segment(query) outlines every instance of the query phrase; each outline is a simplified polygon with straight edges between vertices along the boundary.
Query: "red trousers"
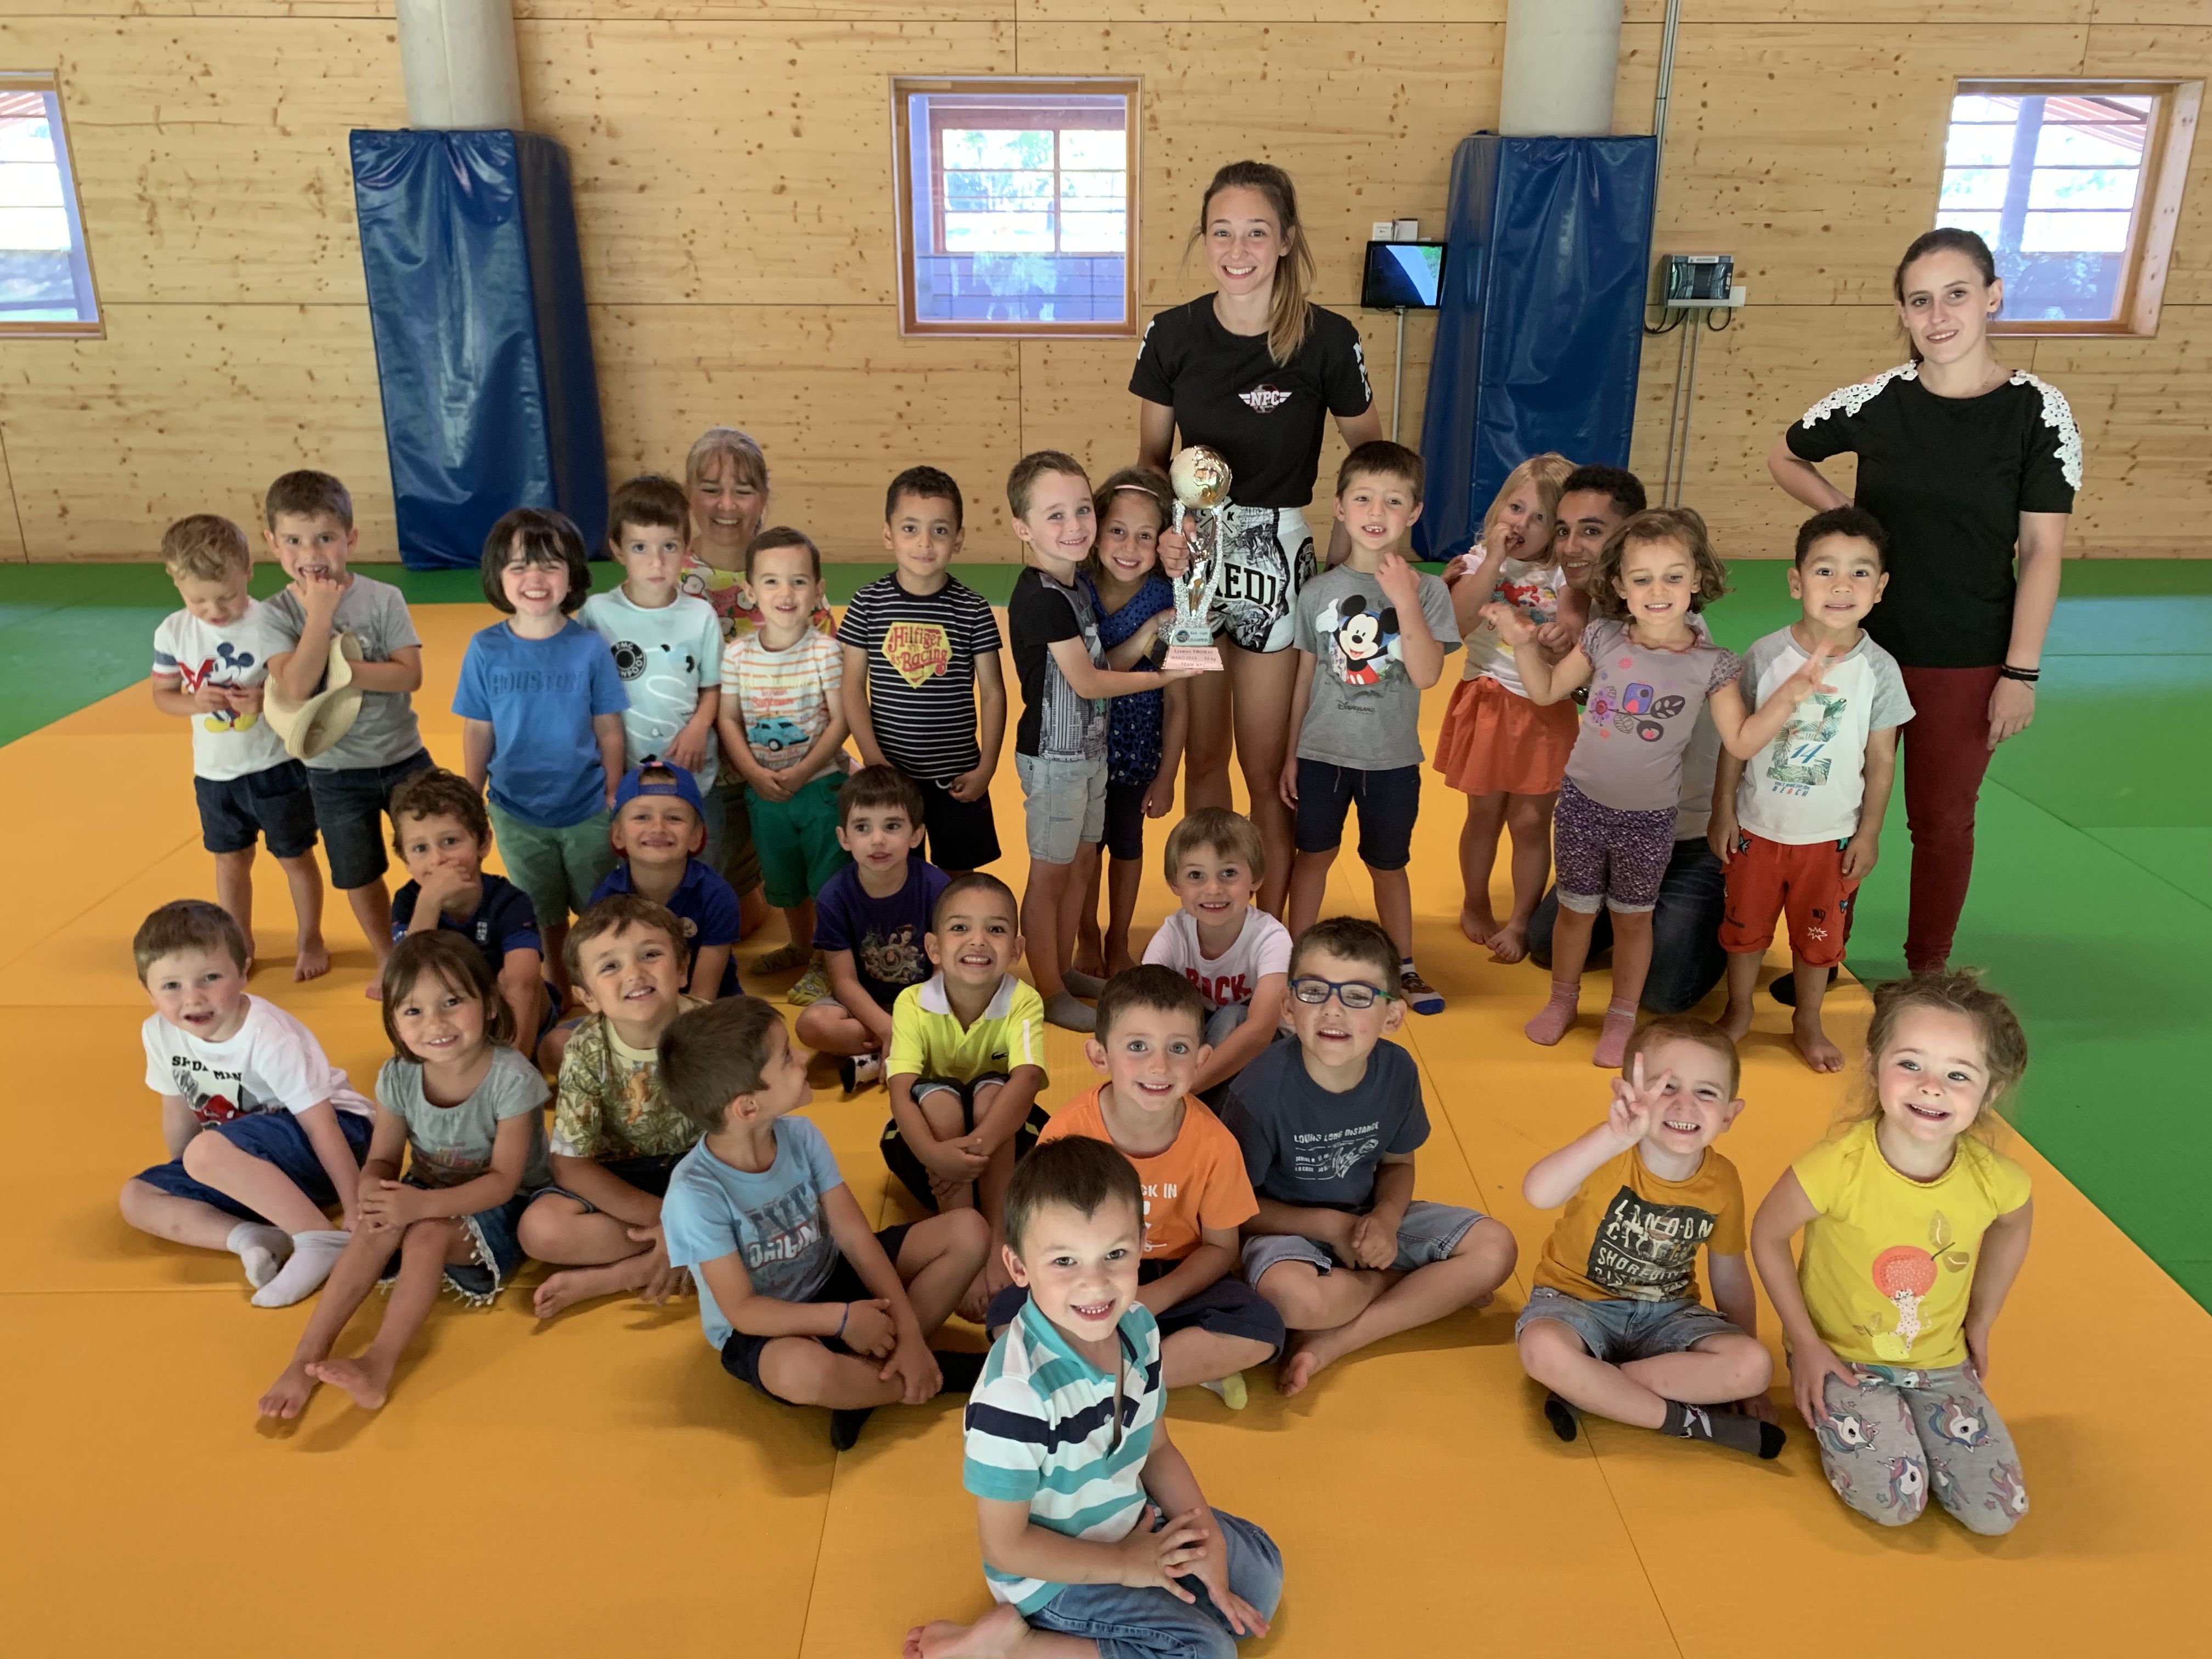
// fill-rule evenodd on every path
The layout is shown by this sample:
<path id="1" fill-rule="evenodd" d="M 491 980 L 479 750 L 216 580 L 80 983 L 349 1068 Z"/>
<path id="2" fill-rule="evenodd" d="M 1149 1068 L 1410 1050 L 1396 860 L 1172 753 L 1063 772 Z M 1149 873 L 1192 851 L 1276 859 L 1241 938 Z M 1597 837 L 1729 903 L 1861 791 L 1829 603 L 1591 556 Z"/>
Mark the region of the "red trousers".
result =
<path id="1" fill-rule="evenodd" d="M 1903 667 L 1901 672 L 1916 714 L 1901 730 L 1905 799 L 1912 849 L 1909 921 L 1904 951 L 1909 972 L 1940 971 L 1948 963 L 1971 879 L 1978 794 L 1990 761 L 1988 708 L 2000 671 L 1994 665 L 1984 668 Z"/>

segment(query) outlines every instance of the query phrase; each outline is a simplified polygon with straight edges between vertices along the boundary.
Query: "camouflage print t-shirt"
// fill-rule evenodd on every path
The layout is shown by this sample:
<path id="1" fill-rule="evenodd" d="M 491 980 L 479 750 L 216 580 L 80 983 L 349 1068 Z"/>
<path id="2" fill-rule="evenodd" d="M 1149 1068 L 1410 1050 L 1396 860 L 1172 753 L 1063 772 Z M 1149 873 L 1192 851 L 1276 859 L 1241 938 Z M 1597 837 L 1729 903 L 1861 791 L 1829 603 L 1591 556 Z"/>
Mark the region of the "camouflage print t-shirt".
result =
<path id="1" fill-rule="evenodd" d="M 577 1028 L 564 1054 L 559 1078 L 550 1149 L 560 1156 L 602 1161 L 686 1153 L 698 1139 L 700 1132 L 669 1104 L 660 1085 L 655 1051 L 634 1049 L 623 1042 L 604 1015 L 593 1014 Z M 706 1006 L 696 999 L 682 998 L 681 1012 Z"/>

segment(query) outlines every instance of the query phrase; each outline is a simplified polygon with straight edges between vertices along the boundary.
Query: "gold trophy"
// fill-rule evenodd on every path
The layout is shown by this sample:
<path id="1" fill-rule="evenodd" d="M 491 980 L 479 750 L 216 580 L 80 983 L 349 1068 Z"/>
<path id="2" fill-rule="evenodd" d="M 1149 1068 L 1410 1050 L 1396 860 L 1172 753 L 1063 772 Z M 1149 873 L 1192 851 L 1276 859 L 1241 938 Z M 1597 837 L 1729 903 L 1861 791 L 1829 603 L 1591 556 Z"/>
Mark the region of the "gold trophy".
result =
<path id="1" fill-rule="evenodd" d="M 1224 666 L 1208 617 L 1221 581 L 1224 523 L 1232 477 L 1228 463 L 1216 452 L 1202 446 L 1190 446 L 1176 453 L 1170 464 L 1170 485 L 1175 496 L 1174 528 L 1186 536 L 1190 556 L 1183 575 L 1174 580 L 1175 616 L 1166 635 L 1166 651 L 1161 665 L 1170 670 L 1215 671 Z"/>

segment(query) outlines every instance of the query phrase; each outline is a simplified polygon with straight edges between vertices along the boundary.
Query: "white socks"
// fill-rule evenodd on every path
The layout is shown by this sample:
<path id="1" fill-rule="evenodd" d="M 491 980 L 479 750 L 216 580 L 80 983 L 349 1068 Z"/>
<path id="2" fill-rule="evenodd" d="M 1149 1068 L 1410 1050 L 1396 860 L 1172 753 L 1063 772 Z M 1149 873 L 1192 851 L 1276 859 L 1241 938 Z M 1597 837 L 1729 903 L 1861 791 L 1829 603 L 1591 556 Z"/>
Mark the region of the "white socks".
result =
<path id="1" fill-rule="evenodd" d="M 248 1283 L 258 1291 L 272 1279 L 293 1249 L 292 1239 L 283 1230 L 264 1223 L 241 1221 L 232 1230 L 226 1241 L 226 1248 L 240 1257 Z"/>
<path id="2" fill-rule="evenodd" d="M 291 1235 L 292 1255 L 281 1271 L 252 1297 L 253 1306 L 273 1309 L 289 1306 L 306 1298 L 322 1285 L 351 1237 L 343 1231 L 313 1231 Z"/>

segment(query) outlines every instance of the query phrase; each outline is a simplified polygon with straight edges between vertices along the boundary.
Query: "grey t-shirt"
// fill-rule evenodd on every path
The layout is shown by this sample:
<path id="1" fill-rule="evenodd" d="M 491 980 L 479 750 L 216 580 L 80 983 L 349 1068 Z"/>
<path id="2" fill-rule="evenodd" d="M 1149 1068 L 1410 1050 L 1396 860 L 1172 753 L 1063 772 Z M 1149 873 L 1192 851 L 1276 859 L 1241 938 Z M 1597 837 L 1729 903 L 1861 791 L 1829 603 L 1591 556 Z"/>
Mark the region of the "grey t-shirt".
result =
<path id="1" fill-rule="evenodd" d="M 1680 651 L 1651 649 L 1635 643 L 1625 623 L 1600 618 L 1587 624 L 1579 644 L 1593 669 L 1587 704 L 1565 774 L 1582 793 L 1601 805 L 1623 812 L 1677 809 L 1680 802 L 1684 753 L 1711 692 L 1739 678 L 1741 659 L 1699 634 L 1694 645 Z"/>
<path id="2" fill-rule="evenodd" d="M 1311 1079 L 1298 1042 L 1285 1040 L 1273 1044 L 1239 1074 L 1221 1116 L 1243 1149 L 1249 1177 L 1257 1195 L 1285 1203 L 1363 1212 L 1372 1206 L 1376 1173 L 1382 1156 L 1408 1156 L 1426 1141 L 1429 1132 L 1417 1066 L 1407 1050 L 1389 1042 L 1376 1042 L 1360 1084 L 1343 1094 L 1330 1093 Z"/>
<path id="3" fill-rule="evenodd" d="M 530 1147 L 518 1193 L 532 1193 L 550 1183 L 547 1141 L 542 1109 L 551 1091 L 538 1070 L 512 1047 L 495 1048 L 491 1066 L 475 1091 L 464 1101 L 450 1107 L 434 1104 L 422 1093 L 421 1063 L 397 1059 L 386 1062 L 380 1073 L 376 1097 L 385 1110 L 406 1121 L 410 1150 L 409 1174 L 433 1188 L 454 1186 L 483 1176 L 489 1168 L 499 1122 L 509 1118 L 529 1115 Z"/>
<path id="4" fill-rule="evenodd" d="M 304 763 L 311 769 L 333 770 L 385 767 L 410 759 L 423 747 L 410 696 L 404 692 L 364 692 L 354 725 L 334 746 Z M 389 661 L 394 651 L 422 645 L 399 589 L 356 573 L 338 602 L 331 622 L 334 631 L 353 633 L 361 644 L 363 661 L 376 663 Z M 264 603 L 264 619 L 271 630 L 284 638 L 287 650 L 296 647 L 305 626 L 304 609 L 289 586 Z"/>
<path id="5" fill-rule="evenodd" d="M 1421 690 L 1412 683 L 1403 665 L 1396 614 L 1375 576 L 1340 566 L 1308 582 L 1299 592 L 1293 614 L 1292 643 L 1316 659 L 1309 702 L 1297 749 L 1298 757 L 1371 772 L 1420 765 L 1425 757 L 1418 733 Z M 1418 594 L 1424 619 L 1448 655 L 1459 648 L 1460 638 L 1449 590 L 1437 576 L 1418 573 Z"/>

